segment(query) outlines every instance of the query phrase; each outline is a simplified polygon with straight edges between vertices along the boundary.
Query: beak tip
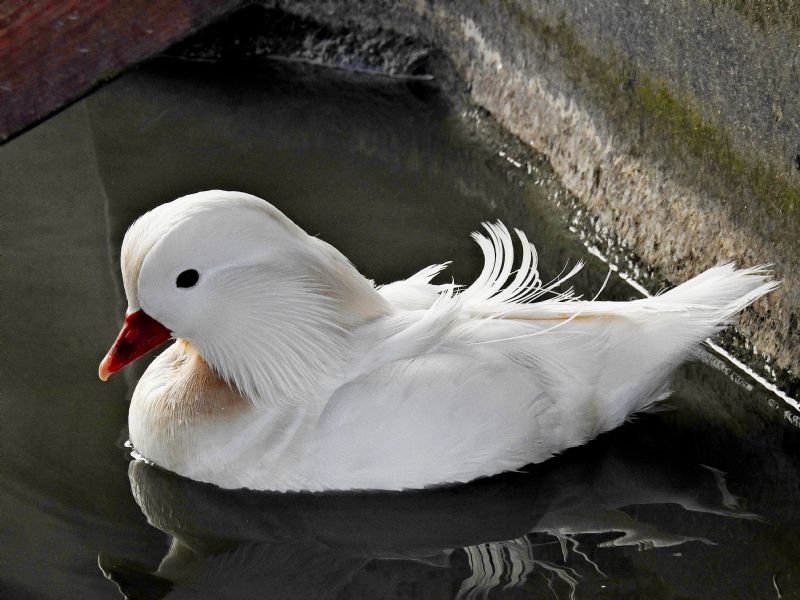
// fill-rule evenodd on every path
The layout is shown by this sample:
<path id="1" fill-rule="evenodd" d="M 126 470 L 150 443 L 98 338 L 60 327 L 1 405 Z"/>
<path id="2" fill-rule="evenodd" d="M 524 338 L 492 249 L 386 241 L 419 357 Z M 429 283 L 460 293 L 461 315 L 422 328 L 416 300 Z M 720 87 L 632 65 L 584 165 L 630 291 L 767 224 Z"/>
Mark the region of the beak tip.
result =
<path id="1" fill-rule="evenodd" d="M 107 366 L 107 360 L 105 357 L 100 364 L 98 370 L 98 376 L 100 380 L 104 382 L 108 380 L 108 379 L 112 373 Z"/>
<path id="2" fill-rule="evenodd" d="M 98 368 L 98 375 L 101 381 L 106 381 L 112 374 L 169 339 L 172 334 L 168 329 L 148 315 L 142 309 L 126 315 L 122 328 L 113 345 L 101 362 Z"/>

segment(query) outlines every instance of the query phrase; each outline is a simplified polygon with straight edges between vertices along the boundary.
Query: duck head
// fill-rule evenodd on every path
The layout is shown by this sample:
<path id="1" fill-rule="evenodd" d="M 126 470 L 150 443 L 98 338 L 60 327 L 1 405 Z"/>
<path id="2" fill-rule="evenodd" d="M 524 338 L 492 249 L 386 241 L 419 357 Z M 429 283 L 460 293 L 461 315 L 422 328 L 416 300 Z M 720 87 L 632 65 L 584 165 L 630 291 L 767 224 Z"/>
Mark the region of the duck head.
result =
<path id="1" fill-rule="evenodd" d="M 348 333 L 353 327 L 385 313 L 385 304 L 372 285 L 335 248 L 305 233 L 272 205 L 254 196 L 238 192 L 208 191 L 183 197 L 160 206 L 139 218 L 127 231 L 122 245 L 121 266 L 128 307 L 122 331 L 98 368 L 101 380 L 173 337 L 190 344 L 216 372 L 252 401 L 308 394 L 331 366 L 346 357 Z"/>

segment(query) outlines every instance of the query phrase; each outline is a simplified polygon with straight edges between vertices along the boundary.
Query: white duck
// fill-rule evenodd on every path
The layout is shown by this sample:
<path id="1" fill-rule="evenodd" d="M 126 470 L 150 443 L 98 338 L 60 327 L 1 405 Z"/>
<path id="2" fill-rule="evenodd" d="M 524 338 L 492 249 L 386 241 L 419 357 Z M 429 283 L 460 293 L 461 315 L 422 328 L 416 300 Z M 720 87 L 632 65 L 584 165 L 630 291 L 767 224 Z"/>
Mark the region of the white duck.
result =
<path id="1" fill-rule="evenodd" d="M 515 275 L 512 236 L 501 224 L 485 225 L 488 235 L 473 234 L 487 261 L 479 278 L 467 288 L 429 283 L 446 265 L 432 265 L 407 279 L 376 288 L 335 248 L 303 231 L 269 203 L 241 192 L 209 191 L 186 196 L 150 211 L 132 225 L 123 241 L 121 261 L 128 308 L 123 329 L 99 367 L 101 380 L 171 337 L 178 339 L 148 367 L 134 391 L 129 416 L 130 436 L 136 450 L 159 465 L 187 477 L 225 487 L 279 490 L 377 489 L 395 490 L 470 480 L 539 462 L 616 426 L 665 395 L 669 375 L 700 341 L 719 330 L 734 314 L 777 286 L 762 268 L 736 270 L 732 264 L 717 266 L 660 296 L 623 303 L 580 300 L 555 288 L 575 274 L 581 266 L 548 285 L 538 279 L 536 251 L 521 231 L 515 231 L 523 249 Z"/>

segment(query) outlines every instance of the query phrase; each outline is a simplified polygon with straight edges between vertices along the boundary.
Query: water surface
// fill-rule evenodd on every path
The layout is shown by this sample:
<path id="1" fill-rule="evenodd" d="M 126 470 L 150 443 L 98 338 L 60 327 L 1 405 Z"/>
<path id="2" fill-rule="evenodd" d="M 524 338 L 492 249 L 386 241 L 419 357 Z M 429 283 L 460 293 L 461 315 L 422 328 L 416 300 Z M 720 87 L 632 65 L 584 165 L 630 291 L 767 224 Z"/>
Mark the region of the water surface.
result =
<path id="1" fill-rule="evenodd" d="M 429 264 L 453 259 L 448 275 L 465 282 L 478 273 L 482 256 L 468 234 L 486 220 L 499 219 L 526 232 L 539 248 L 545 278 L 582 258 L 589 265 L 574 282 L 579 292 L 592 296 L 606 276 L 606 266 L 589 254 L 552 198 L 561 192 L 544 162 L 511 141 L 494 135 L 480 111 L 453 109 L 429 83 L 257 60 L 220 64 L 161 59 L 130 73 L 1 148 L 3 210 L 3 392 L 2 407 L 3 589 L 7 598 L 121 598 L 96 563 L 132 598 L 741 598 L 799 597 L 800 560 L 800 436 L 785 405 L 711 355 L 678 371 L 667 411 L 641 416 L 613 432 L 536 467 L 463 486 L 401 494 L 277 494 L 221 491 L 131 460 L 125 447 L 127 402 L 143 365 L 133 366 L 103 385 L 96 377 L 97 364 L 117 332 L 125 306 L 118 269 L 119 244 L 128 224 L 145 210 L 183 194 L 211 188 L 238 189 L 267 198 L 307 230 L 340 248 L 366 276 L 384 284 Z M 627 300 L 636 293 L 619 278 L 612 278 L 602 297 Z"/>

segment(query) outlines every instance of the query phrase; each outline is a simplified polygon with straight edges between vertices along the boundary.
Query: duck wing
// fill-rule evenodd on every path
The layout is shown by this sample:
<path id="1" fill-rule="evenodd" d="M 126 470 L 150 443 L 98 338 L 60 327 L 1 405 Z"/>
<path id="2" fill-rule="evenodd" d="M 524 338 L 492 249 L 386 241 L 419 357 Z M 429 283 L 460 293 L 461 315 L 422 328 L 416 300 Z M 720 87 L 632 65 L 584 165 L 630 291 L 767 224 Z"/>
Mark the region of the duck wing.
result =
<path id="1" fill-rule="evenodd" d="M 736 313 L 777 286 L 763 267 L 737 270 L 733 264 L 719 265 L 664 294 L 630 302 L 580 301 L 571 290 L 560 287 L 581 268 L 581 263 L 552 282 L 542 283 L 537 270 L 537 253 L 521 231 L 516 232 L 523 247 L 520 265 L 511 279 L 514 257 L 512 236 L 501 224 L 485 225 L 489 236 L 473 234 L 487 258 L 481 276 L 467 288 L 429 283 L 445 265 L 434 265 L 409 278 L 378 290 L 397 308 L 397 313 L 371 328 L 384 330 L 379 343 L 369 343 L 368 359 L 332 395 L 320 420 L 314 458 L 323 487 L 400 489 L 467 480 L 545 460 L 557 452 L 583 442 L 622 423 L 630 415 L 666 396 L 671 373 L 705 339 L 727 324 Z"/>

